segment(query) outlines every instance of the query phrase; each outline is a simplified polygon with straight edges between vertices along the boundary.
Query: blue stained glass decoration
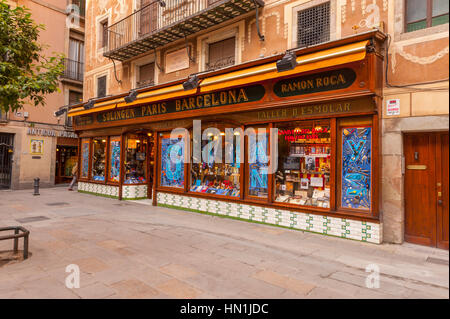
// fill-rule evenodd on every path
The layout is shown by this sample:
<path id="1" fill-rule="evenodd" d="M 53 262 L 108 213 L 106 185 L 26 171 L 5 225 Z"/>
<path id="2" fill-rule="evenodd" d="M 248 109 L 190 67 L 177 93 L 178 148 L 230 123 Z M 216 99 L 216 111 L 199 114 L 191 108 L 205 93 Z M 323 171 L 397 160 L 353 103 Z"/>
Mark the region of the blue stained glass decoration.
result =
<path id="1" fill-rule="evenodd" d="M 249 194 L 253 196 L 266 197 L 268 190 L 268 174 L 267 176 L 268 168 L 268 138 L 267 134 L 259 134 L 257 142 L 250 140 L 249 150 L 250 152 L 250 162 L 249 167 L 250 177 L 249 190 Z"/>
<path id="2" fill-rule="evenodd" d="M 371 197 L 371 127 L 355 127 L 353 128 L 344 128 L 342 131 L 342 179 L 341 206 L 350 208 L 366 210 L 370 210 Z"/>
<path id="3" fill-rule="evenodd" d="M 88 162 L 89 154 L 89 141 L 82 143 L 82 167 L 81 176 L 84 177 L 88 177 L 89 169 L 89 160 Z"/>
<path id="4" fill-rule="evenodd" d="M 111 159 L 110 168 L 110 179 L 111 181 L 118 182 L 120 178 L 120 155 L 121 153 L 120 140 L 111 140 L 111 156 L 110 161 Z"/>
<path id="5" fill-rule="evenodd" d="M 184 188 L 184 139 L 174 139 L 166 138 L 161 140 L 161 186 L 169 187 Z"/>

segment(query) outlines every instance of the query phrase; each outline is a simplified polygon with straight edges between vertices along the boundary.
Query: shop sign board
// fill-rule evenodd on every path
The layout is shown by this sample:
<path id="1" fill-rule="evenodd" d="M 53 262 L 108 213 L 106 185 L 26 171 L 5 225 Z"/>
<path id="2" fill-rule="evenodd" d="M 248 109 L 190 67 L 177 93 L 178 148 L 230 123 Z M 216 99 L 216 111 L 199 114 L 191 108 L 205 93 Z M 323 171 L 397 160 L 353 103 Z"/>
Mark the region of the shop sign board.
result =
<path id="1" fill-rule="evenodd" d="M 76 133 L 68 131 L 58 131 L 50 129 L 47 129 L 31 128 L 32 127 L 28 128 L 27 133 L 29 135 L 39 136 L 52 137 L 58 137 L 73 138 L 77 139 L 78 137 Z"/>
<path id="2" fill-rule="evenodd" d="M 278 97 L 289 97 L 315 93 L 348 88 L 356 81 L 356 75 L 355 71 L 349 68 L 344 69 L 341 69 L 303 76 L 281 80 L 274 85 L 273 90 Z"/>
<path id="3" fill-rule="evenodd" d="M 104 112 L 97 114 L 97 121 L 101 123 L 153 116 L 172 113 L 216 107 L 231 105 L 237 105 L 261 100 L 265 94 L 265 88 L 261 85 L 255 85 L 247 87 L 238 88 L 215 92 L 204 94 L 173 100 L 158 103 L 143 105 L 138 107 Z"/>

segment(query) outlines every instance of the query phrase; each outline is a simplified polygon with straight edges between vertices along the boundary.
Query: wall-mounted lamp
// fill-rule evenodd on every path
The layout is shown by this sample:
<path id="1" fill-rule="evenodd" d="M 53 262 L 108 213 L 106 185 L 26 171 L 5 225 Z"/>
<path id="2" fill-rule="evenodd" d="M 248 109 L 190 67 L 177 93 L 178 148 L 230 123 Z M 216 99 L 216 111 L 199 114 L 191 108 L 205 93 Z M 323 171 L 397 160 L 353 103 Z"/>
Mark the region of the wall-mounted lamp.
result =
<path id="1" fill-rule="evenodd" d="M 199 80 L 197 76 L 198 75 L 193 75 L 189 77 L 187 81 L 183 83 L 183 87 L 185 91 L 193 90 L 193 89 L 197 88 L 199 84 Z"/>
<path id="2" fill-rule="evenodd" d="M 68 111 L 68 109 L 67 108 L 63 108 L 59 110 L 54 112 L 54 116 L 57 117 L 61 116 L 62 115 Z"/>
<path id="3" fill-rule="evenodd" d="M 278 72 L 282 72 L 292 70 L 297 66 L 296 55 L 294 52 L 290 52 L 288 51 L 283 57 L 283 58 L 277 61 L 276 64 L 277 70 Z"/>
<path id="4" fill-rule="evenodd" d="M 135 90 L 131 90 L 133 91 L 130 91 L 129 95 L 124 98 L 124 99 L 127 104 L 133 102 L 137 99 L 138 92 Z"/>
<path id="5" fill-rule="evenodd" d="M 86 110 L 92 109 L 93 108 L 95 103 L 94 100 L 91 99 L 82 107 Z"/>

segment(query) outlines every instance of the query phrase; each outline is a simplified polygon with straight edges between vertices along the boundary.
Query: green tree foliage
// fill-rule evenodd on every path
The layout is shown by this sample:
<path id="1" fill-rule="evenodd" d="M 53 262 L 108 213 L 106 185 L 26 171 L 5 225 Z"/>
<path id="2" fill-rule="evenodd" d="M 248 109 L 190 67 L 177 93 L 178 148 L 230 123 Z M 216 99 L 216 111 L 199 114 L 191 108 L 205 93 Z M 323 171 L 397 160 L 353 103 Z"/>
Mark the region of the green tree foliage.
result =
<path id="1" fill-rule="evenodd" d="M 29 9 L 19 6 L 14 9 L 9 8 L 4 0 L 0 0 L 0 110 L 6 111 L 14 111 L 23 107 L 24 103 L 30 103 L 36 106 L 41 105 L 45 105 L 44 95 L 58 91 L 58 78 L 64 72 L 63 54 L 55 54 L 55 56 L 47 57 L 43 55 L 44 46 L 38 42 L 39 32 L 44 29 L 44 25 L 37 25 L 32 19 Z"/>

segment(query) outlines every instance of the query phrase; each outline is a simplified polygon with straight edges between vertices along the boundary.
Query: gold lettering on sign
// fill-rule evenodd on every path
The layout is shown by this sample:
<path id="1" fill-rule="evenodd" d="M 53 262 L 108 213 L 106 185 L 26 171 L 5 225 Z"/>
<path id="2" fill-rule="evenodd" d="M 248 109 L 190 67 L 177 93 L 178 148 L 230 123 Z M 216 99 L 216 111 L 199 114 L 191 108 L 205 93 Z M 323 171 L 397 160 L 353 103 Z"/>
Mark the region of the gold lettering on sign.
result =
<path id="1" fill-rule="evenodd" d="M 312 79 L 301 80 L 281 85 L 281 93 L 285 94 L 288 93 L 302 91 L 315 89 L 320 88 L 325 88 L 331 85 L 333 86 L 342 85 L 347 82 L 343 74 L 339 73 L 338 75 L 325 76 Z"/>
<path id="2" fill-rule="evenodd" d="M 257 118 L 261 120 L 266 120 L 284 118 L 294 118 L 304 116 L 331 114 L 339 113 L 352 112 L 352 102 L 340 102 L 338 103 L 330 103 L 313 105 L 301 106 L 289 108 L 275 110 L 265 111 L 259 111 L 257 114 Z"/>

